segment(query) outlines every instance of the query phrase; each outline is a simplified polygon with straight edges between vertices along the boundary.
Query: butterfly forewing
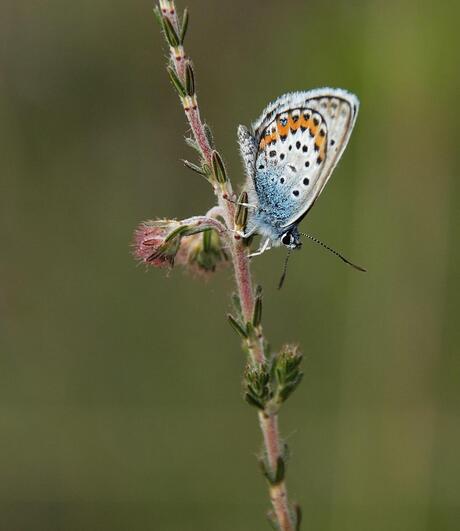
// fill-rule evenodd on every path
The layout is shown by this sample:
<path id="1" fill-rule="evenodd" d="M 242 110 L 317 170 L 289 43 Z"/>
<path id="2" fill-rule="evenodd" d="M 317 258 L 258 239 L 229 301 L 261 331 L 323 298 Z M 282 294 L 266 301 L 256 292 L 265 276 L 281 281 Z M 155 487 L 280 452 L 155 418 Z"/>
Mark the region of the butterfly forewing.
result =
<path id="1" fill-rule="evenodd" d="M 270 105 L 253 125 L 255 140 L 258 147 L 255 163 L 254 185 L 259 204 L 273 206 L 272 197 L 283 198 L 282 216 L 277 217 L 283 226 L 288 226 L 299 221 L 311 207 L 325 186 L 347 143 L 355 121 L 359 103 L 355 96 L 340 89 L 320 89 L 312 91 L 284 95 Z M 272 169 L 270 180 L 257 177 L 268 168 Z"/>

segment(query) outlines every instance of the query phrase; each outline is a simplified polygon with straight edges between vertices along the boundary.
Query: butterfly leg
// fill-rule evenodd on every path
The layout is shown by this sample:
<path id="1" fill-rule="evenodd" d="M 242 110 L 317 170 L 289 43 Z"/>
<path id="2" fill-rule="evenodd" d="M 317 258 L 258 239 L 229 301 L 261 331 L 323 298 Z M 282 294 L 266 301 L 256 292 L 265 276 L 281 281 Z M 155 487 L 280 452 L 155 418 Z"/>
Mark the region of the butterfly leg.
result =
<path id="1" fill-rule="evenodd" d="M 225 199 L 229 202 L 230 202 L 238 206 L 243 206 L 248 208 L 257 209 L 257 206 L 244 202 L 240 202 L 230 198 L 226 197 Z"/>
<path id="2" fill-rule="evenodd" d="M 260 256 L 262 254 L 266 251 L 270 249 L 270 238 L 267 238 L 262 246 L 255 252 L 250 254 L 248 258 L 252 258 L 256 256 Z"/>

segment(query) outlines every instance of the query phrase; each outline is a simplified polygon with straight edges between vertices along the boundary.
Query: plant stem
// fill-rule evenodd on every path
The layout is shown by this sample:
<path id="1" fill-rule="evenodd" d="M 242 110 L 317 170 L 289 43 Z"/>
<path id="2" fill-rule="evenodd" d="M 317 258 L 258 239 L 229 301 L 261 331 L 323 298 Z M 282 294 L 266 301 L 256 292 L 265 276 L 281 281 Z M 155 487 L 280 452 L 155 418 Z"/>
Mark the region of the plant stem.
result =
<path id="1" fill-rule="evenodd" d="M 254 288 L 252 280 L 248 255 L 248 249 L 238 235 L 226 236 L 231 250 L 236 285 L 238 294 L 241 302 L 242 312 L 245 323 L 252 322 L 254 310 Z M 259 415 L 260 426 L 263 436 L 265 456 L 273 477 L 276 472 L 279 459 L 284 459 L 284 449 L 280 437 L 278 427 L 278 414 L 261 411 Z M 195 94 L 181 98 L 185 113 L 194 138 L 207 165 L 211 168 L 213 149 L 205 132 L 205 128 L 200 116 L 198 101 Z M 283 478 L 275 484 L 270 483 L 270 497 L 275 515 L 280 531 L 294 531 L 293 519 L 288 500 L 286 485 Z M 222 210 L 229 233 L 233 231 L 235 211 L 234 203 L 229 200 L 234 196 L 230 180 L 222 184 L 214 184 L 214 191 L 217 196 L 219 206 Z M 252 363 L 262 365 L 267 361 L 264 351 L 264 340 L 262 327 L 258 326 L 256 339 L 248 341 L 248 347 Z M 170 47 L 171 62 L 180 81 L 185 85 L 185 70 L 188 59 L 182 45 L 175 47 Z M 174 2 L 161 0 L 160 7 L 162 14 L 170 21 L 176 32 L 180 34 L 180 24 Z"/>

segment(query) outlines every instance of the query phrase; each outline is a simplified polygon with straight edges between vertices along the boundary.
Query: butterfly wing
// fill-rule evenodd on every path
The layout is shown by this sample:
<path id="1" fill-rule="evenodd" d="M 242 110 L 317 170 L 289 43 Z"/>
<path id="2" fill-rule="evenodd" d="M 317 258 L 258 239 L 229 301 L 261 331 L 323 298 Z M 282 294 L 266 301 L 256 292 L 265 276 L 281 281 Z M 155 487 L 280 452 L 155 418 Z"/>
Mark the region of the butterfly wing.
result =
<path id="1" fill-rule="evenodd" d="M 240 144 L 247 171 L 252 176 L 257 205 L 266 213 L 265 223 L 273 223 L 280 227 L 285 227 L 299 222 L 308 211 L 327 183 L 347 144 L 355 122 L 359 106 L 359 102 L 356 96 L 341 89 L 322 88 L 310 91 L 293 93 L 282 96 L 268 106 L 257 121 L 253 125 L 253 140 L 246 143 L 246 154 L 240 139 Z"/>

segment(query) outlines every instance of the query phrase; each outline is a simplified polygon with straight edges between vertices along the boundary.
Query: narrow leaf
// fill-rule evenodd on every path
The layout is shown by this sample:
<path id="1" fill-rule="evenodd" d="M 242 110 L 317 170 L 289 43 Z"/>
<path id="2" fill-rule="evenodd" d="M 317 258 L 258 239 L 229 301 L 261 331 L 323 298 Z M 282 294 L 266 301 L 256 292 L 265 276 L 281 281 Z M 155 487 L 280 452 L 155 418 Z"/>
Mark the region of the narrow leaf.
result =
<path id="1" fill-rule="evenodd" d="M 189 229 L 190 228 L 186 225 L 180 225 L 180 226 L 173 230 L 165 237 L 164 242 L 166 243 L 177 237 L 181 235 Z"/>
<path id="2" fill-rule="evenodd" d="M 262 473 L 267 480 L 267 481 L 271 483 L 272 481 L 272 479 L 268 469 L 266 461 L 264 457 L 260 457 L 258 460 Z"/>
<path id="3" fill-rule="evenodd" d="M 264 405 L 251 394 L 246 392 L 244 397 L 247 403 L 261 410 L 265 409 L 264 408 Z"/>
<path id="4" fill-rule="evenodd" d="M 211 230 L 207 230 L 203 232 L 203 250 L 206 254 L 207 253 L 209 252 L 211 248 L 211 244 L 212 232 Z"/>
<path id="5" fill-rule="evenodd" d="M 238 316 L 238 317 L 242 318 L 242 311 L 241 302 L 239 297 L 237 293 L 233 292 L 235 293 L 232 293 L 232 300 L 233 306 Z"/>
<path id="6" fill-rule="evenodd" d="M 262 290 L 261 286 L 257 286 L 256 290 L 256 294 L 254 306 L 253 317 L 253 324 L 256 329 L 261 324 L 262 314 Z"/>
<path id="7" fill-rule="evenodd" d="M 248 196 L 247 192 L 242 192 L 239 197 L 237 202 L 237 206 L 235 216 L 235 225 L 238 230 L 244 229 L 246 225 L 248 212 L 247 205 L 248 200 Z"/>
<path id="8" fill-rule="evenodd" d="M 218 183 L 222 184 L 226 183 L 228 179 L 227 176 L 224 164 L 220 155 L 217 151 L 213 151 L 212 156 L 212 163 L 213 171 L 215 178 Z"/>
<path id="9" fill-rule="evenodd" d="M 178 77 L 175 71 L 172 67 L 167 67 L 167 69 L 170 79 L 176 90 L 181 98 L 183 98 L 186 96 L 186 92 L 184 87 Z"/>
<path id="10" fill-rule="evenodd" d="M 213 149 L 215 148 L 215 144 L 213 134 L 208 124 L 205 123 L 204 125 L 204 129 L 206 137 L 208 141 L 209 146 Z"/>
<path id="11" fill-rule="evenodd" d="M 187 160 L 183 160 L 182 162 L 186 167 L 202 176 L 207 177 L 207 175 L 203 168 Z"/>
<path id="12" fill-rule="evenodd" d="M 228 314 L 227 317 L 229 321 L 229 322 L 234 329 L 243 339 L 247 339 L 248 337 L 246 332 L 240 322 L 234 317 L 230 314 Z"/>
<path id="13" fill-rule="evenodd" d="M 284 480 L 285 476 L 285 463 L 282 457 L 280 455 L 277 460 L 277 466 L 273 484 L 278 484 L 282 482 Z"/>
<path id="14" fill-rule="evenodd" d="M 267 517 L 270 525 L 274 531 L 281 531 L 281 528 L 277 520 L 275 513 L 271 510 L 267 512 Z"/>
<path id="15" fill-rule="evenodd" d="M 199 146 L 195 139 L 190 137 L 185 137 L 185 143 L 190 147 L 194 149 L 199 153 L 201 154 L 201 151 Z M 185 92 L 184 90 L 184 94 L 185 96 Z"/>
<path id="16" fill-rule="evenodd" d="M 165 35 L 168 42 L 171 47 L 175 47 L 179 46 L 180 43 L 179 38 L 172 24 L 168 18 L 164 17 L 163 18 L 163 23 Z"/>
<path id="17" fill-rule="evenodd" d="M 302 519 L 302 511 L 300 505 L 296 503 L 293 507 L 294 508 L 295 516 L 295 527 L 296 531 L 300 531 Z"/>
<path id="18" fill-rule="evenodd" d="M 158 6 L 155 6 L 153 10 L 153 11 L 155 18 L 160 26 L 163 31 L 164 29 L 163 17 Z"/>
<path id="19" fill-rule="evenodd" d="M 195 94 L 195 80 L 193 68 L 190 62 L 187 62 L 186 69 L 186 91 L 187 95 L 192 96 Z"/>
<path id="20" fill-rule="evenodd" d="M 252 322 L 247 322 L 246 325 L 246 332 L 248 337 L 250 337 L 255 338 L 256 336 L 255 330 L 253 325 Z"/>
<path id="21" fill-rule="evenodd" d="M 184 11 L 182 19 L 182 25 L 180 35 L 180 43 L 183 44 L 188 27 L 189 21 L 189 13 L 187 8 L 185 8 Z"/>

